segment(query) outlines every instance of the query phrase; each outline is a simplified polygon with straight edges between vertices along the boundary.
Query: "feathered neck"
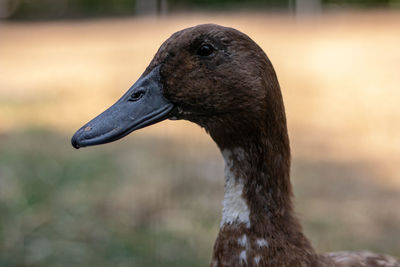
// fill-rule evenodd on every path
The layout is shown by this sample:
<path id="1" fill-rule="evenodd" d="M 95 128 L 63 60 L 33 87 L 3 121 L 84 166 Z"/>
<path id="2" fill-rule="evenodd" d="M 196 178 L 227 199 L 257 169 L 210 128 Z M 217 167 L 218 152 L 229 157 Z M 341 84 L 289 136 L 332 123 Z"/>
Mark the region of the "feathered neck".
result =
<path id="1" fill-rule="evenodd" d="M 206 128 L 220 149 L 225 161 L 225 191 L 220 231 L 214 246 L 212 266 L 323 266 L 308 240 L 303 234 L 301 226 L 294 214 L 292 199 L 293 194 L 290 179 L 290 148 L 283 102 L 276 78 L 273 86 L 267 89 L 267 97 L 263 99 L 265 105 L 260 114 L 238 114 L 238 116 L 227 116 L 214 121 L 210 120 Z"/>
<path id="2" fill-rule="evenodd" d="M 292 189 L 289 177 L 290 158 L 273 148 L 267 140 L 261 140 L 257 143 L 249 144 L 245 147 L 225 148 L 222 152 L 225 162 L 225 191 L 220 232 L 215 244 L 212 266 L 315 266 L 318 259 L 308 240 L 304 236 L 300 225 L 294 214 L 292 204 Z"/>

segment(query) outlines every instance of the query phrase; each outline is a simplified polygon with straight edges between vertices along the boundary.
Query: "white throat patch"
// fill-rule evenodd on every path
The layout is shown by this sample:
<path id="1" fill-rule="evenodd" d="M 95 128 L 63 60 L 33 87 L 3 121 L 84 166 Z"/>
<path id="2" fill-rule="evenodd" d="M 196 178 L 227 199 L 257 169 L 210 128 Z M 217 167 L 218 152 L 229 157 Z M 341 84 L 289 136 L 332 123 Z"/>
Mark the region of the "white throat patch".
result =
<path id="1" fill-rule="evenodd" d="M 242 177 L 235 177 L 235 173 L 233 169 L 233 165 L 235 161 L 241 161 L 245 159 L 245 151 L 241 148 L 237 148 L 232 150 L 223 150 L 222 152 L 225 162 L 225 191 L 224 196 L 222 214 L 222 219 L 220 227 L 231 224 L 236 223 L 244 223 L 248 229 L 250 226 L 250 211 L 245 200 L 242 195 L 243 193 L 244 182 Z"/>

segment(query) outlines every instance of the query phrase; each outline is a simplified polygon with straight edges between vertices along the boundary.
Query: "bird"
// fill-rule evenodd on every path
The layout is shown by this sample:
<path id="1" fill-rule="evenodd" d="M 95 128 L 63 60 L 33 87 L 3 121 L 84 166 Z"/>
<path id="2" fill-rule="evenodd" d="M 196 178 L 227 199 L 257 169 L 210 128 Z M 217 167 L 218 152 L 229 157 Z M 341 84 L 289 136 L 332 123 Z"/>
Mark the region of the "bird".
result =
<path id="1" fill-rule="evenodd" d="M 167 119 L 176 120 L 187 120 L 204 128 L 218 146 L 225 161 L 225 174 L 224 197 L 222 203 L 222 216 L 219 233 L 215 242 L 210 267 L 256 266 L 275 267 L 378 267 L 391 267 L 400 266 L 400 261 L 394 257 L 367 251 L 349 252 L 317 253 L 303 232 L 302 227 L 294 211 L 292 186 L 290 180 L 291 155 L 284 104 L 280 86 L 273 65 L 261 47 L 245 34 L 233 28 L 212 24 L 202 24 L 178 31 L 172 35 L 162 44 L 144 72 L 128 91 L 112 106 L 79 129 L 72 137 L 71 144 L 76 148 L 102 144 L 118 140 L 134 131 Z"/>

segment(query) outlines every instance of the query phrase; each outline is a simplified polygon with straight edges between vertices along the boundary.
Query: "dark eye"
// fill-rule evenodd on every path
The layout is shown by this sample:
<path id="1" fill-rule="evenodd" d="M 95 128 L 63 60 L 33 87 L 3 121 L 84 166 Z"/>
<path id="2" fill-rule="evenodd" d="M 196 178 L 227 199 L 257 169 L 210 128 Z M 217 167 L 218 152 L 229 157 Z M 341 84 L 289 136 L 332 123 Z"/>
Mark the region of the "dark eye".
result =
<path id="1" fill-rule="evenodd" d="M 138 92 L 134 92 L 130 97 L 128 100 L 129 101 L 137 101 L 143 97 L 144 93 L 143 91 L 136 91 Z"/>
<path id="2" fill-rule="evenodd" d="M 204 44 L 198 49 L 197 54 L 201 56 L 208 56 L 212 54 L 214 50 L 214 49 L 211 45 L 207 44 Z"/>

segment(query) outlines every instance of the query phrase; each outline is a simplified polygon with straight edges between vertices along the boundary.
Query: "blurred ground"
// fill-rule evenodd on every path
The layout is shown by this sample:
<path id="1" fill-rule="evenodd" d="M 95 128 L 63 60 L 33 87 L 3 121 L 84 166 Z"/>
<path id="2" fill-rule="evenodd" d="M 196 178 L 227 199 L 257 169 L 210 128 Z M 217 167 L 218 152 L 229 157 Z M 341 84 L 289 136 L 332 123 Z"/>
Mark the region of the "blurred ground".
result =
<path id="1" fill-rule="evenodd" d="M 222 16 L 198 15 L 170 17 L 36 23 L 0 23 L 0 266 L 207 266 L 219 224 L 223 191 L 223 164 L 217 148 L 199 127 L 185 122 L 165 122 L 140 131 L 114 144 L 74 151 L 69 144 L 69 138 L 77 128 L 111 104 L 139 77 L 162 42 L 177 30 L 200 23 L 212 22 L 233 27 L 245 32 L 266 51 L 277 71 L 286 105 L 293 155 L 292 179 L 295 187 L 297 208 L 307 233 L 318 251 L 368 249 L 400 256 L 400 175 L 397 170 L 400 165 L 400 108 L 398 104 L 400 79 L 400 13 L 388 12 L 365 13 L 334 13 L 311 17 L 289 17 L 252 13 L 226 14 Z"/>

